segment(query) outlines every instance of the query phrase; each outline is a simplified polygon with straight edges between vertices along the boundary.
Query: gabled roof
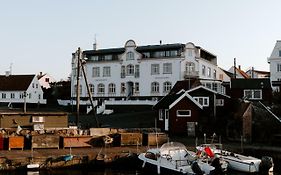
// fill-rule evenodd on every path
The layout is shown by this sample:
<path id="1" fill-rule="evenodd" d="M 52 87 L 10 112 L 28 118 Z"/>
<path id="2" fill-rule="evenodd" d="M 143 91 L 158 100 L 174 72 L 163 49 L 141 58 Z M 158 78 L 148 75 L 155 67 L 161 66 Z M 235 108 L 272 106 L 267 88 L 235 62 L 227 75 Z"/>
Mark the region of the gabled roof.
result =
<path id="1" fill-rule="evenodd" d="M 18 91 L 27 90 L 32 81 L 35 76 L 36 75 L 11 75 L 7 76 L 3 75 L 0 75 L 0 91 Z"/>
<path id="2" fill-rule="evenodd" d="M 252 79 L 231 79 L 231 88 L 235 88 L 248 89 L 260 89 L 264 88 L 267 89 L 271 89 L 270 79 L 268 78 L 254 78 Z"/>
<path id="3" fill-rule="evenodd" d="M 210 92 L 214 94 L 216 94 L 224 96 L 228 98 L 229 98 L 231 97 L 224 94 L 218 92 L 208 88 L 201 85 L 199 86 L 198 86 L 187 91 L 189 93 L 193 91 L 195 91 L 199 89 L 203 89 Z"/>
<path id="4" fill-rule="evenodd" d="M 153 109 L 159 109 L 163 108 L 168 109 L 166 108 L 170 109 L 172 108 L 180 101 L 185 97 L 187 97 L 189 99 L 196 105 L 201 109 L 203 109 L 203 106 L 201 105 L 189 95 L 187 91 L 181 90 L 182 91 L 178 91 L 180 92 L 178 93 L 169 94 L 162 98 L 157 104 L 153 106 Z"/>
<path id="5" fill-rule="evenodd" d="M 242 70 L 237 68 L 238 67 L 234 67 L 236 68 L 236 72 L 237 71 L 246 79 L 250 78 L 249 77 L 249 75 Z"/>
<path id="6" fill-rule="evenodd" d="M 171 90 L 172 93 L 176 93 L 183 89 L 184 90 L 188 90 L 197 86 L 201 85 L 200 80 L 196 78 L 197 79 L 193 78 L 192 80 L 192 78 L 188 80 L 177 81 L 176 83 Z"/>

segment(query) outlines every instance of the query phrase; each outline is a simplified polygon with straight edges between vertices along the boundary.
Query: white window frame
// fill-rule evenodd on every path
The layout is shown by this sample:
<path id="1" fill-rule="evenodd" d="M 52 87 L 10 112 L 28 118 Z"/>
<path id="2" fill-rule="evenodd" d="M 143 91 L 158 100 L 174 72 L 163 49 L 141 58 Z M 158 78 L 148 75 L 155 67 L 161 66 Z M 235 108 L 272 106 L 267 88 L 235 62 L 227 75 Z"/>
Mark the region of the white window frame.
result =
<path id="1" fill-rule="evenodd" d="M 191 110 L 177 110 L 177 117 L 191 117 Z M 187 112 L 189 114 L 180 114 L 180 112 L 185 112 L 183 113 Z"/>
<path id="2" fill-rule="evenodd" d="M 110 66 L 106 66 L 104 67 L 103 68 L 103 77 L 110 77 L 111 75 L 111 71 Z"/>
<path id="3" fill-rule="evenodd" d="M 193 97 L 194 99 L 195 100 L 201 105 L 204 107 L 208 107 L 209 105 L 209 97 Z"/>
<path id="4" fill-rule="evenodd" d="M 134 65 L 130 64 L 128 66 L 127 64 L 126 71 L 127 69 L 126 74 L 128 76 L 134 76 Z"/>
<path id="5" fill-rule="evenodd" d="M 260 89 L 245 89 L 244 91 L 244 95 L 243 93 L 244 97 L 246 97 L 247 99 L 254 100 L 262 100 L 262 90 Z M 255 92 L 258 92 L 259 93 L 259 97 L 255 97 Z M 249 96 L 245 94 L 247 94 L 248 92 Z"/>
<path id="6" fill-rule="evenodd" d="M 159 83 L 157 82 L 152 82 L 151 85 L 151 93 L 159 93 Z"/>
<path id="7" fill-rule="evenodd" d="M 205 75 L 206 73 L 206 69 L 205 65 L 202 65 L 202 75 L 206 76 Z"/>
<path id="8" fill-rule="evenodd" d="M 216 99 L 216 106 L 224 106 L 224 99 Z"/>
<path id="9" fill-rule="evenodd" d="M 151 64 L 151 75 L 156 75 L 160 74 L 160 65 L 158 64 Z"/>
<path id="10" fill-rule="evenodd" d="M 172 63 L 163 63 L 163 74 L 172 74 Z"/>
<path id="11" fill-rule="evenodd" d="M 126 60 L 134 60 L 134 53 L 130 51 L 128 52 L 127 52 L 126 56 Z"/>
<path id="12" fill-rule="evenodd" d="M 207 69 L 207 76 L 210 77 L 211 77 L 211 68 L 209 66 Z"/>
<path id="13" fill-rule="evenodd" d="M 116 92 L 116 85 L 114 83 L 110 83 L 108 86 L 108 93 L 111 94 L 115 94 Z"/>
<path id="14" fill-rule="evenodd" d="M 97 93 L 100 94 L 105 94 L 105 85 L 102 83 L 98 84 L 98 86 Z"/>
<path id="15" fill-rule="evenodd" d="M 166 93 L 170 92 L 170 91 L 172 88 L 172 83 L 167 81 L 168 82 L 164 82 L 163 85 L 163 92 Z"/>
<path id="16" fill-rule="evenodd" d="M 98 67 L 93 67 L 92 72 L 92 77 L 100 77 L 100 68 Z"/>
<path id="17" fill-rule="evenodd" d="M 164 120 L 163 116 L 163 112 L 164 110 L 163 109 L 159 109 L 158 113 L 159 115 L 159 120 L 162 121 Z"/>
<path id="18" fill-rule="evenodd" d="M 135 89 L 134 87 L 135 93 L 139 93 L 139 82 L 135 82 Z"/>

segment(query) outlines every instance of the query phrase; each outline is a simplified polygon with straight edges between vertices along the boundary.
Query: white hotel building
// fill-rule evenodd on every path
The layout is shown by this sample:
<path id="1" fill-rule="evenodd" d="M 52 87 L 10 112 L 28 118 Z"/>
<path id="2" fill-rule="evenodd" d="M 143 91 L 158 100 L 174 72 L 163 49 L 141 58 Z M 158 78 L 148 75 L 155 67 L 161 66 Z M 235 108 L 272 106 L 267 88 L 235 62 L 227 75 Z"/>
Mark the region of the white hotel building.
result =
<path id="1" fill-rule="evenodd" d="M 222 70 L 217 67 L 217 57 L 213 54 L 190 42 L 186 44 L 163 44 L 157 45 L 137 46 L 134 40 L 128 40 L 123 48 L 96 49 L 83 51 L 84 60 L 83 63 L 85 69 L 88 82 L 92 95 L 95 100 L 100 99 L 108 104 L 154 104 L 169 92 L 175 83 L 180 80 L 188 80 L 192 78 L 197 78 L 204 86 L 224 94 L 225 90 L 222 84 Z M 73 54 L 72 60 L 71 89 L 71 96 L 73 100 L 76 99 L 77 71 L 77 55 Z M 83 76 L 80 80 L 80 104 L 89 104 L 87 89 Z"/>

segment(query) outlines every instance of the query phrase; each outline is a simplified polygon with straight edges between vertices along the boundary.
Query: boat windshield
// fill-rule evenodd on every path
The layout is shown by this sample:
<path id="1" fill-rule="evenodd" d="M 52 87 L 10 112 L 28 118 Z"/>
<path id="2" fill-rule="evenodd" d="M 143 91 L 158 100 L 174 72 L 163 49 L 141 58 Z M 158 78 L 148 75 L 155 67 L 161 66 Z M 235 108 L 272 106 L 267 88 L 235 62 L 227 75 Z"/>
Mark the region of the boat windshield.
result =
<path id="1" fill-rule="evenodd" d="M 164 156 L 168 155 L 174 160 L 181 160 L 186 159 L 186 158 L 189 154 L 187 150 L 186 151 L 186 147 L 181 143 L 177 142 L 168 142 L 170 143 L 166 143 L 161 146 L 160 151 L 161 156 Z"/>

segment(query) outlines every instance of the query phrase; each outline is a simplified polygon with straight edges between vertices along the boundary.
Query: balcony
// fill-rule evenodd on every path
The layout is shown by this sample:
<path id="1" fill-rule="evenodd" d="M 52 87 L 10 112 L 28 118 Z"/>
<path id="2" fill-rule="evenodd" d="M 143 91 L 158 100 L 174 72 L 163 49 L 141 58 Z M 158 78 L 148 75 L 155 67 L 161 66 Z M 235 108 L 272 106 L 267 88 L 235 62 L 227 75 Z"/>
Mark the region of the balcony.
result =
<path id="1" fill-rule="evenodd" d="M 191 71 L 193 72 L 188 71 L 184 71 L 184 77 L 185 79 L 190 78 L 200 77 L 199 76 L 199 71 Z"/>

